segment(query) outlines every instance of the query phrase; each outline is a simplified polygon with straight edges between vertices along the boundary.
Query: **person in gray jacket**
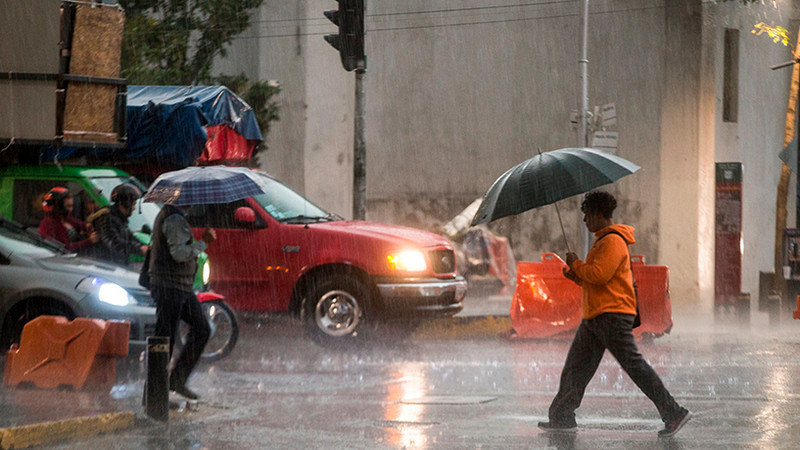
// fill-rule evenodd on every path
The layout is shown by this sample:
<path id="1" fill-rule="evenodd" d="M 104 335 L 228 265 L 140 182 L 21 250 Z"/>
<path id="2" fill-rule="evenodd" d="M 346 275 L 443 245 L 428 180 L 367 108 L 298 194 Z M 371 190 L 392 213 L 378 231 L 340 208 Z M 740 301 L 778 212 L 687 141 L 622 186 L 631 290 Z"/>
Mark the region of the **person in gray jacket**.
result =
<path id="1" fill-rule="evenodd" d="M 157 322 L 155 332 L 155 336 L 165 336 L 170 338 L 170 358 L 172 354 L 180 319 L 189 325 L 187 340 L 170 375 L 169 386 L 171 390 L 189 399 L 197 399 L 198 395 L 186 386 L 187 380 L 200 357 L 210 335 L 210 327 L 192 287 L 197 267 L 197 256 L 211 243 L 217 238 L 213 229 L 206 229 L 200 242 L 194 240 L 183 208 L 167 204 L 162 208 L 155 221 L 150 252 L 149 272 L 151 293 L 156 303 Z"/>

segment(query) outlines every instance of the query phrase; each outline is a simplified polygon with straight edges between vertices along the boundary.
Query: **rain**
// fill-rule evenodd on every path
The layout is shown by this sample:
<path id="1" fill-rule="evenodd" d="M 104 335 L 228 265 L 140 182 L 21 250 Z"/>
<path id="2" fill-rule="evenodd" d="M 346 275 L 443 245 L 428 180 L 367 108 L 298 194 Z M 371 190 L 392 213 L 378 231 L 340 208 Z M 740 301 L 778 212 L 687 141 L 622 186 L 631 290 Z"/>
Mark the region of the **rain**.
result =
<path id="1" fill-rule="evenodd" d="M 175 2 L 0 0 L 0 321 L 4 382 L 0 389 L 0 448 L 470 448 L 792 448 L 798 443 L 800 319 L 800 225 L 797 176 L 798 5 L 788 0 L 533 0 L 527 1 L 383 0 L 183 0 Z M 127 224 L 142 246 L 155 246 L 156 217 L 167 203 L 181 207 L 198 243 L 211 228 L 216 234 L 191 261 L 193 289 L 212 334 L 187 384 L 199 400 L 167 391 L 168 359 L 155 347 L 156 301 L 139 276 L 150 263 L 137 251 L 120 267 L 39 237 L 50 190 L 61 185 L 74 197 L 74 217 L 91 225 L 95 211 L 113 207 L 115 186 L 128 182 L 141 191 Z M 657 409 L 607 351 L 575 412 L 577 433 L 544 432 L 575 331 L 585 318 L 587 289 L 565 278 L 569 251 L 584 261 L 595 240 L 580 203 L 589 190 L 607 191 L 617 199 L 612 221 L 636 228 L 628 264 L 642 325 L 632 330 L 638 350 L 691 418 L 675 436 L 659 437 L 664 424 Z M 34 333 L 37 315 L 130 322 L 130 333 L 109 333 L 104 345 L 88 346 L 54 338 L 68 331 Z M 568 153 L 601 152 L 603 162 L 563 161 L 563 167 L 533 167 L 539 160 Z M 193 346 L 186 322 L 175 336 L 176 354 Z M 68 365 L 68 358 L 98 360 L 81 371 Z M 54 342 L 37 355 L 34 342 Z M 609 175 L 610 160 L 626 169 Z M 597 181 L 584 164 L 608 177 Z M 111 284 L 124 299 L 108 298 Z"/>

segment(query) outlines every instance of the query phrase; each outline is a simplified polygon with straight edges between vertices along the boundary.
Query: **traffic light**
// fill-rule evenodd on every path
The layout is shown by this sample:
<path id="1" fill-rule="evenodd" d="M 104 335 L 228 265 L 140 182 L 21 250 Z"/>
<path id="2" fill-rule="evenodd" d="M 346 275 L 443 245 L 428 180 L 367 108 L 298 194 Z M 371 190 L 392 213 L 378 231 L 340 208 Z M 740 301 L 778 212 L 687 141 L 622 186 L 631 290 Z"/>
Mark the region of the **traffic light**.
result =
<path id="1" fill-rule="evenodd" d="M 365 13 L 364 0 L 338 0 L 339 10 L 328 10 L 323 13 L 326 17 L 339 27 L 338 34 L 325 35 L 324 39 L 340 52 L 341 61 L 345 70 L 350 71 L 366 68 L 366 57 L 364 53 L 364 17 Z"/>

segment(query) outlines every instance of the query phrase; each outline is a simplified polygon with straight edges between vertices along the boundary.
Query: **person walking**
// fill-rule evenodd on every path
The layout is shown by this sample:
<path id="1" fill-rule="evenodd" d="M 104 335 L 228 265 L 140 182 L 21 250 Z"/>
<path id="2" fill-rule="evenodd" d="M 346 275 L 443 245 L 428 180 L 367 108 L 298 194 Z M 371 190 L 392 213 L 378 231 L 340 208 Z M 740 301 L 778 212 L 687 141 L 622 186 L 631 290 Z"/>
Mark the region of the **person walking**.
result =
<path id="1" fill-rule="evenodd" d="M 169 350 L 172 357 L 180 319 L 188 324 L 189 330 L 186 342 L 177 358 L 169 380 L 169 389 L 193 401 L 199 396 L 185 385 L 200 357 L 210 335 L 210 328 L 201 306 L 193 290 L 193 283 L 197 267 L 196 261 L 198 254 L 206 249 L 208 244 L 214 242 L 216 235 L 213 229 L 206 229 L 200 242 L 194 240 L 183 208 L 165 204 L 155 219 L 148 271 L 150 276 L 151 293 L 156 303 L 156 336 L 166 336 L 170 338 Z"/>
<path id="2" fill-rule="evenodd" d="M 135 203 L 141 195 L 141 191 L 133 185 L 128 183 L 124 183 L 115 187 L 112 191 L 110 197 L 113 205 L 102 208 L 89 216 L 88 220 L 100 236 L 100 244 L 94 256 L 101 259 L 114 262 L 123 266 L 129 266 L 130 254 L 144 256 L 149 247 L 141 243 L 128 228 L 128 219 L 134 211 Z"/>
<path id="3" fill-rule="evenodd" d="M 667 390 L 660 378 L 639 352 L 632 333 L 634 319 L 637 313 L 636 297 L 628 250 L 628 246 L 635 242 L 633 226 L 613 223 L 612 215 L 617 205 L 616 199 L 607 192 L 595 191 L 587 194 L 581 205 L 586 228 L 597 237 L 583 262 L 572 252 L 567 253 L 567 268 L 563 268 L 564 276 L 582 287 L 581 311 L 582 319 L 569 350 L 561 375 L 559 389 L 549 408 L 549 422 L 539 422 L 538 427 L 549 432 L 577 432 L 575 410 L 580 406 L 586 387 L 595 373 L 607 348 L 638 387 L 655 405 L 666 427 L 657 433 L 663 437 L 672 436 L 680 430 L 692 416 L 689 411 L 678 404 Z"/>
<path id="4" fill-rule="evenodd" d="M 74 199 L 68 188 L 57 186 L 48 191 L 43 197 L 42 207 L 46 217 L 40 222 L 38 230 L 40 235 L 45 238 L 50 238 L 62 243 L 68 251 L 77 253 L 86 251 L 99 241 L 99 236 L 90 226 L 73 216 Z"/>

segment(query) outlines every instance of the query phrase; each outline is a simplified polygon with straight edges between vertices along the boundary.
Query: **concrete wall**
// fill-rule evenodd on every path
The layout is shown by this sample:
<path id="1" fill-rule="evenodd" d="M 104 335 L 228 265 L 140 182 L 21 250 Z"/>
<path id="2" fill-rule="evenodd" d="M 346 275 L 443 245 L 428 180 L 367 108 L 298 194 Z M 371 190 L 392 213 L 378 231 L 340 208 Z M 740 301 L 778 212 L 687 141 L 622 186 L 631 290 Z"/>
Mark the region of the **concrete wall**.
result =
<path id="1" fill-rule="evenodd" d="M 790 58 L 790 51 L 748 34 L 756 19 L 785 23 L 789 0 L 743 7 L 737 2 L 723 5 L 697 0 L 592 0 L 590 9 L 589 104 L 616 103 L 619 138 L 617 154 L 642 166 L 642 170 L 606 188 L 620 198 L 618 220 L 637 226 L 637 243 L 631 251 L 645 255 L 650 264 L 669 264 L 675 306 L 701 305 L 707 312 L 713 300 L 713 162 L 739 160 L 745 162 L 745 291 L 757 293 L 757 270 L 765 270 L 771 258 L 771 240 L 764 238 L 764 222 L 774 218 L 774 193 L 779 165 L 765 162 L 764 148 L 778 152 L 788 88 L 788 72 L 763 71 L 767 65 Z M 576 145 L 578 133 L 569 125 L 569 111 L 578 107 L 581 2 L 544 2 L 530 7 L 502 0 L 491 9 L 481 0 L 370 1 L 367 19 L 367 219 L 437 229 L 483 193 L 509 167 L 542 151 Z M 219 70 L 281 81 L 281 118 L 269 136 L 269 150 L 259 164 L 318 204 L 345 217 L 351 217 L 353 108 L 354 74 L 343 71 L 337 53 L 321 37 L 335 29 L 321 13 L 336 6 L 332 0 L 267 0 L 249 37 L 238 40 Z M 565 250 L 553 205 L 492 223 L 491 229 L 510 238 L 517 260 L 539 260 L 541 252 Z M 733 127 L 720 121 L 722 29 L 735 18 L 741 30 L 739 124 Z M 571 248 L 578 248 L 583 232 L 577 197 L 559 203 Z"/>
<path id="2" fill-rule="evenodd" d="M 775 230 L 775 204 L 781 164 L 778 155 L 783 146 L 783 136 L 791 72 L 791 68 L 771 71 L 770 66 L 790 59 L 798 34 L 797 5 L 791 0 L 782 0 L 743 7 L 737 4 L 704 4 L 703 15 L 704 43 L 708 53 L 708 76 L 714 92 L 712 111 L 704 120 L 711 136 L 709 143 L 713 149 L 714 162 L 742 162 L 744 167 L 743 198 L 743 246 L 742 291 L 752 293 L 755 300 L 758 290 L 758 271 L 773 271 L 773 245 Z M 724 32 L 726 28 L 739 29 L 739 87 L 738 120 L 734 123 L 723 121 Z M 781 25 L 788 29 L 791 42 L 788 47 L 774 42 L 765 34 L 758 36 L 751 32 L 759 21 L 769 25 Z M 796 181 L 793 175 L 790 185 L 788 228 L 795 225 L 793 192 Z M 713 270 L 709 277 L 713 302 Z M 709 173 L 709 183 L 713 183 L 714 173 Z"/>

